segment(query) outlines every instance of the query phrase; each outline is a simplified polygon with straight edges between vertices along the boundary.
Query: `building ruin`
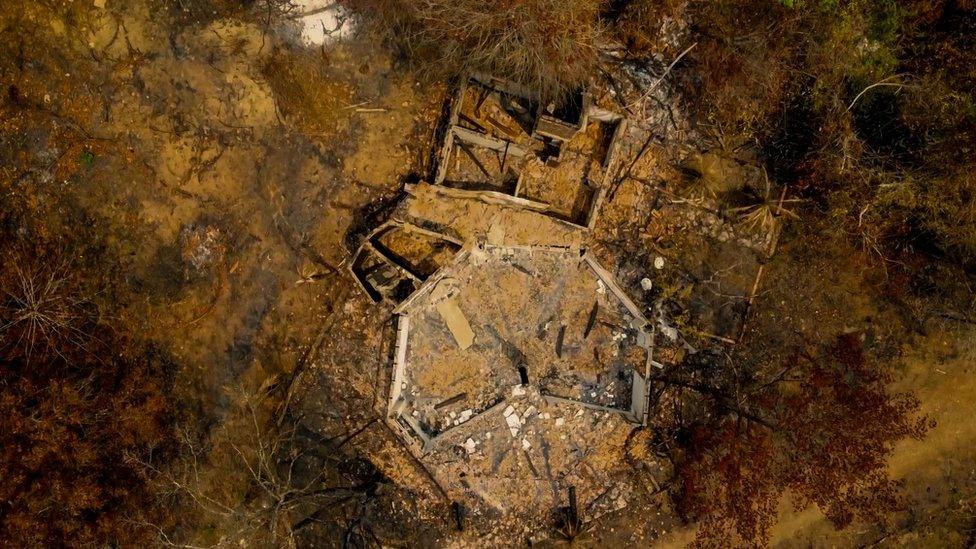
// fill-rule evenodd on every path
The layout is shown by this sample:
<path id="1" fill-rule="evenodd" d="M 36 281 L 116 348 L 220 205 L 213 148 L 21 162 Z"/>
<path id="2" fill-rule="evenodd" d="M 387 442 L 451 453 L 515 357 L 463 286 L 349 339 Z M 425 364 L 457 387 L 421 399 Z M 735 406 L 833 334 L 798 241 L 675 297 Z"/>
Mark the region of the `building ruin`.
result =
<path id="1" fill-rule="evenodd" d="M 662 366 L 654 357 L 656 328 L 587 249 L 584 239 L 596 220 L 627 119 L 591 104 L 589 95 L 581 91 L 564 106 L 540 105 L 531 93 L 509 82 L 475 74 L 460 87 L 448 112 L 431 182 L 405 186 L 406 195 L 376 228 L 364 234 L 349 266 L 355 279 L 374 302 L 390 304 L 396 323 L 385 420 L 451 501 L 503 513 L 539 514 L 559 506 L 571 486 L 592 517 L 623 506 L 631 486 L 624 481 L 625 471 L 598 456 L 620 449 L 631 430 L 647 422 L 651 370 Z"/>

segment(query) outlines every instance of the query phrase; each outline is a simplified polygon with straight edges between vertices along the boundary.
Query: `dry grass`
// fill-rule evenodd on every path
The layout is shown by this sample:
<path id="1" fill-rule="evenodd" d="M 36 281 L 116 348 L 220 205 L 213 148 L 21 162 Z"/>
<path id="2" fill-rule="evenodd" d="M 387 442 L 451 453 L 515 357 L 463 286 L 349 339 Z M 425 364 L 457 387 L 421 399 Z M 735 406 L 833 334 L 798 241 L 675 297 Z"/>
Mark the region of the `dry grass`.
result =
<path id="1" fill-rule="evenodd" d="M 491 3 L 474 0 L 346 0 L 346 5 L 363 16 L 370 25 L 397 47 L 423 71 L 439 77 L 461 75 L 471 71 L 485 72 L 510 79 L 537 90 L 545 100 L 557 100 L 582 85 L 598 65 L 597 43 L 603 31 L 598 19 L 603 3 L 599 0 L 499 0 Z"/>
<path id="2" fill-rule="evenodd" d="M 3 257 L 5 265 L 0 272 L 0 349 L 5 355 L 22 356 L 27 363 L 42 356 L 58 356 L 66 360 L 65 353 L 85 348 L 89 336 L 84 329 L 85 325 L 96 317 L 97 311 L 81 290 L 78 282 L 69 265 L 63 261 L 48 262 L 36 256 L 16 250 Z"/>

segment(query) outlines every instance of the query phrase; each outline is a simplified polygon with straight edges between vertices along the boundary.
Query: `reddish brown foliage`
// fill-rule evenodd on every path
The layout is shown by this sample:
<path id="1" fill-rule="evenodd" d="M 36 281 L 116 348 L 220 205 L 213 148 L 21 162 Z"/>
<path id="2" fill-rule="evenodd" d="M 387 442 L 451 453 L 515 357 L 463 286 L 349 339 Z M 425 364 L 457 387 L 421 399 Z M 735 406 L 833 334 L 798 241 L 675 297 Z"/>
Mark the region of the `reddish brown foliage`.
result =
<path id="1" fill-rule="evenodd" d="M 919 403 L 910 395 L 889 393 L 890 373 L 886 367 L 867 361 L 857 335 L 841 335 L 822 361 L 806 354 L 795 357 L 789 381 L 760 386 L 751 397 L 754 409 L 767 425 L 727 415 L 712 424 L 700 424 L 692 428 L 682 457 L 676 461 L 680 483 L 677 500 L 678 510 L 687 518 L 700 520 L 699 544 L 708 545 L 733 533 L 744 543 L 762 543 L 766 540 L 781 496 L 788 491 L 796 497 L 798 505 L 816 504 L 835 525 L 842 528 L 855 520 L 881 520 L 885 514 L 899 507 L 898 484 L 887 477 L 885 465 L 895 443 L 905 438 L 921 438 L 928 427 L 926 420 L 914 418 Z"/>

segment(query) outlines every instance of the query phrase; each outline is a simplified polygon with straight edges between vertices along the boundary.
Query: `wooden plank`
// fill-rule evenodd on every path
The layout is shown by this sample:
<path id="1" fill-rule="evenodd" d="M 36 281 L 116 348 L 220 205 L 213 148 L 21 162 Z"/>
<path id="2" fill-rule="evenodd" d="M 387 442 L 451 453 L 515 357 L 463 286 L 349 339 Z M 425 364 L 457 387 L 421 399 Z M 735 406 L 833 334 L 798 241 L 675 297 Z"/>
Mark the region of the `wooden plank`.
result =
<path id="1" fill-rule="evenodd" d="M 435 307 L 447 325 L 460 349 L 467 349 L 473 343 L 474 333 L 467 319 L 459 307 L 455 299 L 450 298 L 440 301 Z"/>

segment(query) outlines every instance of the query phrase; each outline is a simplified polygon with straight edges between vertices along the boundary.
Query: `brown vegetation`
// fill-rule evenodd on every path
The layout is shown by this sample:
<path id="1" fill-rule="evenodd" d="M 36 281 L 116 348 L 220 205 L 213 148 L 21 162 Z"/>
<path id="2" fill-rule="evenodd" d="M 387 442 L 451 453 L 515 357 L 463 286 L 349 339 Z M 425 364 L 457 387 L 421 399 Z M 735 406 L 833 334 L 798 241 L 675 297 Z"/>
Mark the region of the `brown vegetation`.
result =
<path id="1" fill-rule="evenodd" d="M 767 170 L 778 184 L 788 184 L 831 209 L 831 214 L 846 217 L 854 233 L 863 235 L 873 253 L 890 261 L 907 252 L 943 256 L 970 268 L 976 258 L 976 182 L 972 179 L 973 155 L 957 154 L 972 147 L 976 134 L 973 88 L 974 11 L 966 2 L 857 2 L 841 5 L 829 1 L 798 3 L 796 8 L 733 0 L 698 4 L 693 14 L 693 35 L 700 43 L 691 56 L 701 85 L 687 88 L 699 101 L 700 116 L 724 135 L 758 140 Z"/>
<path id="2" fill-rule="evenodd" d="M 148 534 L 130 523 L 134 516 L 151 514 L 153 499 L 138 470 L 125 460 L 127 455 L 165 455 L 170 439 L 171 404 L 166 397 L 170 361 L 159 350 L 115 329 L 104 318 L 105 311 L 94 303 L 95 297 L 109 288 L 92 288 L 92 281 L 103 279 L 87 270 L 107 258 L 91 250 L 66 252 L 64 248 L 35 240 L 29 243 L 8 234 L 3 237 L 19 244 L 7 249 L 0 266 L 0 371 L 3 381 L 0 402 L 0 468 L 4 479 L 0 488 L 0 542 L 11 545 L 78 545 L 103 543 L 109 540 L 135 542 Z M 91 252 L 86 265 L 73 258 Z"/>
<path id="3" fill-rule="evenodd" d="M 683 391 L 681 410 L 670 417 L 685 424 L 677 427 L 676 438 L 684 441 L 674 459 L 679 480 L 673 488 L 678 510 L 684 516 L 701 522 L 697 542 L 708 545 L 734 534 L 743 542 L 765 544 L 782 496 L 789 492 L 800 507 L 815 503 L 837 527 L 843 528 L 855 520 L 878 521 L 899 508 L 898 484 L 887 477 L 886 461 L 895 443 L 907 437 L 921 439 L 928 427 L 927 419 L 915 417 L 919 403 L 909 394 L 892 394 L 887 388 L 891 380 L 890 367 L 867 361 L 858 334 L 844 334 L 820 357 L 802 351 L 769 377 L 710 375 L 687 367 L 660 380 Z"/>
<path id="4" fill-rule="evenodd" d="M 603 4 L 602 0 L 507 0 L 492 2 L 472 0 L 345 0 L 345 4 L 365 17 L 368 22 L 424 71 L 441 77 L 462 75 L 472 70 L 506 77 L 536 90 L 546 99 L 558 98 L 580 87 L 596 68 L 598 59 L 598 42 L 601 32 L 598 18 Z"/>

